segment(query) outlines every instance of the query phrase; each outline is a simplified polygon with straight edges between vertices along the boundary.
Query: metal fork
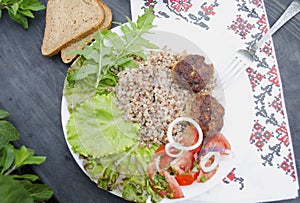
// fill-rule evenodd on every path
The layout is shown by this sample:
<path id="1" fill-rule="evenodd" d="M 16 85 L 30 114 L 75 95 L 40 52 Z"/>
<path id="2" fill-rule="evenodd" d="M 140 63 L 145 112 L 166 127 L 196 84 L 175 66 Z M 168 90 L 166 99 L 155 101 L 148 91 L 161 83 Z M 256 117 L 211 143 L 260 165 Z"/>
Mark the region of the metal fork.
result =
<path id="1" fill-rule="evenodd" d="M 260 46 L 266 42 L 270 37 L 288 21 L 300 11 L 300 0 L 294 0 L 288 7 L 280 17 L 274 24 L 271 28 L 258 42 L 253 44 L 249 49 L 250 50 L 245 49 L 241 49 L 236 52 L 224 67 L 223 72 L 220 73 L 220 76 L 221 80 L 220 85 L 225 89 L 231 85 L 234 81 L 234 79 L 236 79 L 241 76 L 246 67 L 248 67 L 254 61 L 254 57 L 256 52 Z"/>

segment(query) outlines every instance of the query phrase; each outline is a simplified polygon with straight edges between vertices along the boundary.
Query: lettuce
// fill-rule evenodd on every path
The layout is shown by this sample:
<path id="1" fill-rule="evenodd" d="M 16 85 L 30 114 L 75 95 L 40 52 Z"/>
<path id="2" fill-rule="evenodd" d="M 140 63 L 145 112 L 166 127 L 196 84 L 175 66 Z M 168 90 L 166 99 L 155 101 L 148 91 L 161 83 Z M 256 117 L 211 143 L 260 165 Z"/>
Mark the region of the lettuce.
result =
<path id="1" fill-rule="evenodd" d="M 117 106 L 113 102 L 114 96 L 112 93 L 107 95 L 97 95 L 86 100 L 71 114 L 66 127 L 67 129 L 67 138 L 69 143 L 72 147 L 73 151 L 82 155 L 97 158 L 102 156 L 120 152 L 133 145 L 137 142 L 139 133 L 139 126 L 138 124 L 125 121 L 122 117 L 123 111 L 119 110 Z"/>
<path id="2" fill-rule="evenodd" d="M 152 157 L 157 147 L 153 145 L 153 148 L 141 147 L 137 144 L 130 148 L 122 152 L 99 158 L 94 159 L 92 158 L 85 158 L 84 163 L 84 167 L 86 171 L 89 175 L 92 180 L 95 181 L 100 188 L 111 191 L 114 190 L 116 191 L 121 188 L 123 189 L 120 192 L 123 198 L 130 201 L 142 202 L 146 202 L 149 197 L 153 202 L 159 202 L 162 198 L 156 193 L 152 189 L 150 185 L 150 181 L 146 172 L 148 164 L 152 161 Z"/>

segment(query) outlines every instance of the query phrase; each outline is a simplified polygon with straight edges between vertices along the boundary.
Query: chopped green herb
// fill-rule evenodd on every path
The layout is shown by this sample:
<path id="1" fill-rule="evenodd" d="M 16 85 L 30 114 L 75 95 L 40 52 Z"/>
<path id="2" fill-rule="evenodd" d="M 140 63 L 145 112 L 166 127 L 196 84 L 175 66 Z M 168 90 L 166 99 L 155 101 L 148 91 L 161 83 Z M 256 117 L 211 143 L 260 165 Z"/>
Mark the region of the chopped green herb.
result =
<path id="1" fill-rule="evenodd" d="M 206 182 L 206 176 L 202 176 L 200 179 L 201 182 Z"/>

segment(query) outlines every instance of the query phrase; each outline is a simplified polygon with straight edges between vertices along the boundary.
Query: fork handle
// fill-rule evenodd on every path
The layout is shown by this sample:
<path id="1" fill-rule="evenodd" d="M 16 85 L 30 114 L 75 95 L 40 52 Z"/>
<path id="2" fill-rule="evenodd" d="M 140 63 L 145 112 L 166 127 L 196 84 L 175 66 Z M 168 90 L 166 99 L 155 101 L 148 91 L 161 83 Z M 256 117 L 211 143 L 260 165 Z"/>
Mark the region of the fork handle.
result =
<path id="1" fill-rule="evenodd" d="M 288 7 L 280 17 L 274 24 L 267 33 L 267 34 L 262 37 L 259 41 L 252 46 L 251 51 L 254 52 L 263 44 L 279 29 L 288 21 L 294 16 L 298 13 L 300 12 L 300 0 L 294 0 Z"/>

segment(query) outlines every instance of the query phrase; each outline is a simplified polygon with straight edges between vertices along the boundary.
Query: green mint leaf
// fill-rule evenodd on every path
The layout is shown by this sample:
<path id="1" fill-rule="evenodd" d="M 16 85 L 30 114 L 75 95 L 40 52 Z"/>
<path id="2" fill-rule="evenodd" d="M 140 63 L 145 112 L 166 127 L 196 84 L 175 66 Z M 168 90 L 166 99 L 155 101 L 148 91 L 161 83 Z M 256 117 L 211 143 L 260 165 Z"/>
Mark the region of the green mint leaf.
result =
<path id="1" fill-rule="evenodd" d="M 11 11 L 14 16 L 17 14 L 19 7 L 19 2 L 14 3 L 11 7 Z"/>
<path id="2" fill-rule="evenodd" d="M 24 146 L 20 146 L 22 147 L 19 149 L 13 149 L 15 156 L 14 168 L 18 168 L 25 165 L 30 164 L 40 164 L 44 162 L 46 158 L 42 156 L 34 156 L 34 151 L 30 149 L 28 149 Z"/>
<path id="3" fill-rule="evenodd" d="M 48 186 L 44 184 L 39 184 L 33 183 L 29 181 L 20 181 L 21 183 L 24 187 L 29 193 L 31 197 L 36 202 L 43 202 L 49 199 L 53 194 L 53 193 L 52 189 Z"/>
<path id="4" fill-rule="evenodd" d="M 34 203 L 34 199 L 31 197 L 29 192 L 28 192 L 20 181 L 14 179 L 10 176 L 8 176 L 0 175 L 0 202 L 5 203 L 21 202 L 24 203 Z"/>
<path id="5" fill-rule="evenodd" d="M 24 29 L 28 29 L 28 19 L 26 18 L 34 18 L 32 11 L 37 11 L 45 9 L 45 7 L 42 3 L 37 0 L 4 0 L 0 1 L 0 19 L 2 14 L 2 9 L 7 9 L 8 13 L 12 20 L 13 20 L 20 24 Z"/>
<path id="6" fill-rule="evenodd" d="M 32 174 L 28 174 L 18 175 L 15 174 L 10 176 L 13 177 L 15 179 L 24 179 L 29 180 L 33 182 L 40 179 L 39 178 L 37 175 Z"/>
<path id="7" fill-rule="evenodd" d="M 28 29 L 28 21 L 26 17 L 27 16 L 25 16 L 22 14 L 18 12 L 15 14 L 13 13 L 13 9 L 11 8 L 9 8 L 7 9 L 9 14 L 11 18 L 12 19 L 18 23 L 22 25 L 21 26 L 25 29 Z"/>
<path id="8" fill-rule="evenodd" d="M 45 9 L 45 7 L 42 3 L 37 0 L 23 0 L 20 4 L 20 6 L 19 7 L 24 10 L 38 11 L 41 10 Z"/>
<path id="9" fill-rule="evenodd" d="M 0 149 L 1 149 L 5 146 L 9 144 L 9 142 L 17 140 L 20 138 L 19 132 L 16 129 L 11 123 L 5 120 L 0 120 Z"/>
<path id="10" fill-rule="evenodd" d="M 10 145 L 7 145 L 3 147 L 0 151 L 0 170 L 1 174 L 4 174 L 12 165 L 14 161 L 14 153 L 12 148 L 14 147 Z"/>
<path id="11" fill-rule="evenodd" d="M 23 15 L 30 18 L 34 18 L 34 17 L 33 13 L 29 10 L 21 10 L 21 8 L 18 12 Z"/>
<path id="12" fill-rule="evenodd" d="M 7 117 L 8 115 L 9 117 L 9 113 L 7 111 L 0 109 L 0 119 L 3 119 Z"/>

